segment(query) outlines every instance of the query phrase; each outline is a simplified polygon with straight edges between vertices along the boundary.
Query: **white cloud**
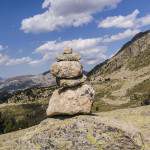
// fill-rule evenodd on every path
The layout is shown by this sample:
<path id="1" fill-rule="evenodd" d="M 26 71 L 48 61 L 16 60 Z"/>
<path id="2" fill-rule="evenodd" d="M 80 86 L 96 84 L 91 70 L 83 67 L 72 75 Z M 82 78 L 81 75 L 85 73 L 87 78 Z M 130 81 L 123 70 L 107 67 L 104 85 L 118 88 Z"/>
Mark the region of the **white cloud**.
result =
<path id="1" fill-rule="evenodd" d="M 114 35 L 101 37 L 93 38 L 82 39 L 82 38 L 72 40 L 64 41 L 59 41 L 61 40 L 55 41 L 49 41 L 43 44 L 37 48 L 36 49 L 34 54 L 38 53 L 41 54 L 41 59 L 33 59 L 29 57 L 13 58 L 9 57 L 11 56 L 5 55 L 0 53 L 0 65 L 10 66 L 23 64 L 32 65 L 32 66 L 41 64 L 43 63 L 55 61 L 55 58 L 57 54 L 62 52 L 65 47 L 70 47 L 74 49 L 75 51 L 79 52 L 82 56 L 82 62 L 85 66 L 89 65 L 93 65 L 99 63 L 104 60 L 108 58 L 110 56 L 107 56 L 107 47 L 110 43 L 125 39 L 133 36 L 137 33 L 141 31 L 136 29 L 134 30 L 128 29 L 124 31 Z"/>
<path id="2" fill-rule="evenodd" d="M 108 28 L 112 27 L 123 28 L 130 28 L 134 26 L 135 25 L 135 21 L 137 16 L 139 13 L 139 12 L 140 11 L 136 10 L 130 14 L 126 16 L 119 15 L 119 16 L 108 17 L 99 23 L 99 27 Z"/>
<path id="3" fill-rule="evenodd" d="M 121 0 L 74 0 L 45 0 L 43 3 L 42 7 L 43 9 L 45 8 L 47 9 L 44 13 L 35 15 L 35 16 L 28 18 L 24 19 L 21 24 L 21 29 L 25 32 L 27 33 L 32 32 L 34 33 L 43 32 L 53 31 L 64 27 L 71 27 L 69 26 L 78 27 L 88 23 L 92 21 L 93 17 L 93 13 L 94 14 L 103 10 L 107 8 L 113 8 L 117 6 L 117 5 Z"/>
<path id="4" fill-rule="evenodd" d="M 4 51 L 3 50 L 8 48 L 8 46 L 5 46 L 0 44 L 0 51 Z"/>
<path id="5" fill-rule="evenodd" d="M 89 49 L 95 52 L 97 52 L 97 48 L 96 50 L 95 47 L 99 47 L 101 44 L 114 42 L 117 41 L 125 39 L 133 36 L 139 32 L 141 31 L 137 29 L 134 30 L 128 29 L 123 32 L 121 32 L 117 34 L 111 36 L 107 36 L 94 38 L 85 39 L 79 38 L 81 39 L 76 39 L 72 40 L 59 42 L 57 41 L 49 41 L 43 44 L 36 49 L 36 52 L 43 54 L 47 53 L 48 52 L 52 53 L 53 52 L 58 52 L 66 47 L 72 47 L 77 50 L 81 52 L 88 51 Z"/>
<path id="6" fill-rule="evenodd" d="M 36 52 L 41 53 L 43 55 L 43 59 L 42 57 L 41 61 L 45 61 L 49 59 L 54 60 L 57 54 L 62 52 L 65 47 L 69 47 L 73 48 L 73 49 L 81 54 L 83 59 L 82 61 L 83 63 L 87 63 L 87 59 L 88 60 L 94 57 L 95 58 L 97 57 L 95 56 L 99 56 L 99 61 L 104 60 L 104 56 L 106 58 L 107 56 L 105 54 L 107 48 L 105 47 L 107 46 L 102 46 L 102 44 L 100 44 L 100 39 L 102 38 L 93 38 L 89 39 L 78 39 L 67 41 L 60 41 L 62 42 L 56 41 L 51 41 L 47 42 L 36 49 Z M 96 54 L 100 54 L 98 55 Z"/>
<path id="7" fill-rule="evenodd" d="M 98 26 L 98 27 L 103 28 L 108 28 L 112 27 L 119 28 L 133 28 L 133 29 L 142 27 L 148 25 L 150 25 L 150 15 L 147 15 L 143 17 L 139 17 L 138 19 L 138 14 L 140 13 L 139 10 L 135 9 L 137 10 L 135 10 L 130 14 L 126 16 L 118 15 L 120 16 L 114 16 L 108 17 L 105 19 L 101 21 L 100 22 Z"/>
<path id="8" fill-rule="evenodd" d="M 10 58 L 6 64 L 8 66 L 12 66 L 17 65 L 30 63 L 32 60 L 30 57 L 21 57 L 23 58 L 18 58 L 14 59 Z"/>
<path id="9" fill-rule="evenodd" d="M 94 64 L 94 62 L 100 62 L 105 59 L 107 58 L 106 52 L 107 50 L 107 45 L 110 43 L 128 38 L 133 36 L 139 32 L 141 30 L 134 30 L 129 29 L 122 32 L 111 36 L 97 37 L 97 38 L 81 39 L 83 38 L 66 41 L 49 41 L 43 44 L 36 49 L 36 52 L 42 54 L 42 56 L 43 56 L 41 60 L 35 62 L 34 64 L 36 64 L 49 60 L 54 61 L 57 54 L 61 52 L 66 47 L 70 47 L 72 48 L 81 54 L 83 59 L 83 62 L 87 64 Z"/>
<path id="10" fill-rule="evenodd" d="M 123 32 L 121 32 L 115 35 L 113 35 L 109 37 L 104 39 L 103 42 L 114 42 L 120 40 L 126 39 L 127 38 L 132 37 L 141 31 L 138 29 L 133 30 L 129 29 L 128 29 Z"/>
<path id="11" fill-rule="evenodd" d="M 150 25 L 150 14 L 148 15 L 147 15 L 143 17 L 142 16 L 139 20 L 142 27 L 143 26 Z"/>
<path id="12" fill-rule="evenodd" d="M 15 59 L 8 56 L 9 55 L 1 54 L 0 52 L 0 65 L 13 66 L 15 65 L 26 64 L 32 61 L 33 60 L 29 57 L 15 58 Z"/>
<path id="13" fill-rule="evenodd" d="M 5 64 L 8 60 L 9 59 L 7 55 L 4 55 L 0 53 L 0 65 Z"/>
<path id="14" fill-rule="evenodd" d="M 3 50 L 3 45 L 0 45 L 0 51 Z"/>

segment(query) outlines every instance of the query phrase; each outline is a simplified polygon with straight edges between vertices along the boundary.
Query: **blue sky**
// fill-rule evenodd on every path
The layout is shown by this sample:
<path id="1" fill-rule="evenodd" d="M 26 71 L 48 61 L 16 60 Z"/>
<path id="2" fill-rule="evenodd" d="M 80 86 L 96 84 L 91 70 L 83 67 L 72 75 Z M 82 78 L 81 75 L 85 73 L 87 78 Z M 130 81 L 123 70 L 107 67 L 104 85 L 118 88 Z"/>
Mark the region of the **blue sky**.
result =
<path id="1" fill-rule="evenodd" d="M 76 0 L 5 0 L 0 0 L 0 71 L 0 76 L 5 78 L 18 75 L 33 74 L 41 73 L 48 70 L 50 66 L 55 60 L 56 55 L 62 51 L 66 47 L 71 47 L 82 55 L 82 62 L 86 70 L 90 70 L 95 65 L 110 57 L 119 50 L 119 49 L 124 43 L 132 38 L 136 33 L 150 29 L 150 13 L 149 0 Z"/>

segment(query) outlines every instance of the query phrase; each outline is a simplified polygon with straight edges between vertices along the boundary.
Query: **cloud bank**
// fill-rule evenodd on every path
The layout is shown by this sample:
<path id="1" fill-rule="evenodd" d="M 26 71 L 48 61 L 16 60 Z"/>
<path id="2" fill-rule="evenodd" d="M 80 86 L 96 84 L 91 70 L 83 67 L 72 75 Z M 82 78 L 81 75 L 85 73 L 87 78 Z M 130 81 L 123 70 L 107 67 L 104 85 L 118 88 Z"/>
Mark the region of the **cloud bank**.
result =
<path id="1" fill-rule="evenodd" d="M 137 10 L 134 10 L 131 14 L 124 16 L 121 15 L 117 16 L 112 16 L 108 17 L 105 19 L 101 21 L 100 22 L 98 26 L 100 28 L 112 28 L 110 27 L 119 28 L 125 28 L 125 29 L 129 28 L 136 29 L 134 28 L 139 28 L 145 26 L 150 25 L 150 16 L 149 14 L 143 17 L 138 17 L 138 16 L 140 13 L 140 11 L 136 9 Z"/>
<path id="2" fill-rule="evenodd" d="M 43 5 L 42 3 L 42 8 L 47 10 L 44 13 L 38 14 L 28 18 L 23 19 L 21 25 L 21 30 L 22 30 L 26 33 L 30 33 L 49 32 L 57 30 L 61 28 L 68 27 L 78 27 L 87 24 L 93 20 L 93 14 L 94 14 L 101 11 L 105 9 L 115 8 L 117 5 L 121 0 L 44 0 Z"/>
<path id="3" fill-rule="evenodd" d="M 11 66 L 17 65 L 30 63 L 32 60 L 30 57 L 14 58 L 12 58 L 7 55 L 3 54 L 0 53 L 0 65 Z"/>
<path id="4" fill-rule="evenodd" d="M 85 64 L 95 64 L 100 62 L 108 58 L 109 56 L 108 57 L 106 53 L 107 49 L 107 45 L 111 44 L 110 43 L 125 39 L 133 36 L 139 32 L 141 31 L 137 29 L 134 30 L 128 29 L 124 31 L 114 35 L 101 37 L 84 39 L 80 38 L 81 39 L 77 39 L 66 41 L 60 41 L 62 42 L 56 41 L 49 41 L 43 44 L 36 49 L 36 52 L 41 54 L 43 57 L 41 60 L 36 62 L 37 63 L 43 62 L 56 57 L 56 55 L 66 47 L 70 47 L 72 48 L 81 54 L 83 59 L 82 62 Z"/>
<path id="5" fill-rule="evenodd" d="M 82 58 L 82 63 L 85 65 L 93 65 L 99 63 L 104 60 L 108 58 L 109 56 L 108 57 L 106 53 L 107 51 L 107 46 L 113 42 L 114 42 L 128 38 L 133 36 L 139 32 L 141 31 L 137 29 L 134 30 L 128 29 L 124 31 L 114 35 L 101 37 L 91 38 L 84 39 L 82 38 L 72 40 L 64 41 L 56 41 L 58 40 L 53 41 L 49 41 L 41 45 L 35 49 L 35 53 L 39 53 L 40 54 L 42 58 L 40 59 L 33 59 L 29 57 L 13 58 L 10 57 L 10 56 L 3 54 L 0 53 L 0 65 L 11 66 L 25 64 L 32 65 L 30 66 L 38 65 L 42 63 L 44 63 L 48 61 L 54 61 L 57 54 L 61 52 L 66 47 L 70 47 L 81 54 L 83 59 Z"/>

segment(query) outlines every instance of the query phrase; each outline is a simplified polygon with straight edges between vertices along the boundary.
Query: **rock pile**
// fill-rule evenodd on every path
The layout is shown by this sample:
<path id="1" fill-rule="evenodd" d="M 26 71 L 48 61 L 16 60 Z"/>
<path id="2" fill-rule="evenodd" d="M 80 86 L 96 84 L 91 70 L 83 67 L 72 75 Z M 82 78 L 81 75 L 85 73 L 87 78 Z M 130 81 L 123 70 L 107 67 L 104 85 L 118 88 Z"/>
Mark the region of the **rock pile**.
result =
<path id="1" fill-rule="evenodd" d="M 83 68 L 79 61 L 80 61 L 80 55 L 76 53 L 73 52 L 71 48 L 66 48 L 63 53 L 56 58 L 57 62 L 52 65 L 51 70 L 52 75 L 56 77 L 57 85 L 60 87 L 56 90 L 55 90 L 51 98 L 50 97 L 49 105 L 46 112 L 47 116 L 62 115 L 62 114 L 66 115 L 83 114 L 87 114 L 91 112 L 91 109 L 94 97 L 94 92 L 93 88 L 89 85 L 85 83 L 86 79 L 86 77 L 83 73 Z"/>

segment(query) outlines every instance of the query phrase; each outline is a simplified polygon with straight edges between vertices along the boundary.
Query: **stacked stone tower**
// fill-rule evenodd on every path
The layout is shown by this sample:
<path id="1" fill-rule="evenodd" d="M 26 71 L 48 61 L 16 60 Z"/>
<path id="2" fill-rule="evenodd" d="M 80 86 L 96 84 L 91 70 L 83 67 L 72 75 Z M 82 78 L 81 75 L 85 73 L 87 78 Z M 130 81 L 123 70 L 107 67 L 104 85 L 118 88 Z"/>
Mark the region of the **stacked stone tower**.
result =
<path id="1" fill-rule="evenodd" d="M 62 115 L 86 114 L 89 114 L 91 111 L 91 109 L 94 97 L 94 92 L 93 88 L 89 85 L 85 83 L 86 79 L 86 77 L 83 73 L 83 68 L 79 61 L 80 61 L 80 55 L 76 53 L 75 53 L 69 48 L 65 48 L 63 54 L 57 56 L 57 62 L 52 65 L 51 70 L 51 74 L 56 77 L 56 81 L 59 88 L 55 90 L 51 98 L 50 97 L 49 105 L 47 109 L 47 116 Z"/>

